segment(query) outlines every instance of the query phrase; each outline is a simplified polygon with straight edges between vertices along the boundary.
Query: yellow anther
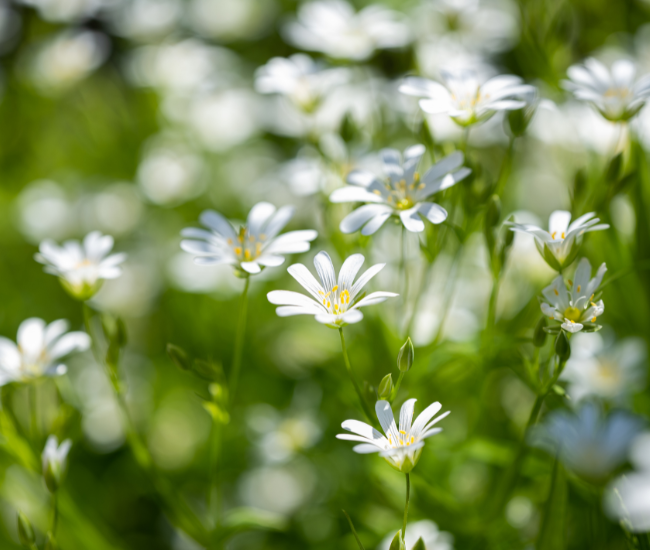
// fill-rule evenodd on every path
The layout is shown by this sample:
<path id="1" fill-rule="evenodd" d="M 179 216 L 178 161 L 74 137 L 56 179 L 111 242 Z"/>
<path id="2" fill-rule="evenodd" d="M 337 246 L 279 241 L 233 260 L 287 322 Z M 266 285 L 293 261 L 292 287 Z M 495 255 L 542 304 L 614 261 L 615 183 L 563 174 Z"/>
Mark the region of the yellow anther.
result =
<path id="1" fill-rule="evenodd" d="M 561 238 L 564 239 L 565 239 L 565 234 L 563 231 L 561 234 Z"/>
<path id="2" fill-rule="evenodd" d="M 327 306 L 327 299 L 324 298 L 323 301 L 323 305 Z"/>
<path id="3" fill-rule="evenodd" d="M 251 260 L 252 256 L 252 255 L 249 249 L 246 249 L 244 252 L 245 259 L 249 261 Z"/>
<path id="4" fill-rule="evenodd" d="M 232 245 L 233 244 L 233 240 L 230 238 L 228 238 L 227 241 L 228 245 Z"/>
<path id="5" fill-rule="evenodd" d="M 337 291 L 339 287 L 338 286 L 337 284 L 336 287 L 335 285 L 332 289 L 332 293 L 333 292 Z"/>
<path id="6" fill-rule="evenodd" d="M 235 254 L 238 256 L 240 256 L 242 252 L 242 248 L 240 247 L 236 247 L 234 250 Z"/>
<path id="7" fill-rule="evenodd" d="M 556 233 L 557 232 L 553 232 L 551 235 L 551 236 L 554 241 Z"/>
<path id="8" fill-rule="evenodd" d="M 594 296 L 594 294 L 592 294 L 589 299 L 591 302 L 593 300 Z"/>
<path id="9" fill-rule="evenodd" d="M 322 296 L 324 296 L 324 292 L 321 290 L 319 290 L 318 293 Z"/>
<path id="10" fill-rule="evenodd" d="M 406 435 L 406 432 L 402 430 L 401 430 L 398 432 L 404 435 Z"/>
<path id="11" fill-rule="evenodd" d="M 595 303 L 593 301 L 591 302 L 590 302 L 593 307 L 597 307 Z"/>
<path id="12" fill-rule="evenodd" d="M 411 436 L 411 443 L 413 443 L 415 438 L 413 437 L 415 436 Z"/>
<path id="13" fill-rule="evenodd" d="M 581 285 L 578 285 L 576 290 L 578 291 L 576 292 L 580 292 L 581 290 Z"/>
<path id="14" fill-rule="evenodd" d="M 572 287 L 573 285 L 573 281 L 569 279 L 568 280 L 569 286 Z"/>
<path id="15" fill-rule="evenodd" d="M 327 304 L 327 305 L 328 310 L 331 306 L 331 303 L 328 299 Z"/>
<path id="16" fill-rule="evenodd" d="M 559 293 L 557 289 L 554 289 L 554 292 L 557 297 L 559 294 Z"/>
<path id="17" fill-rule="evenodd" d="M 255 236 L 251 234 L 250 236 L 249 234 L 249 238 L 250 242 L 254 242 L 255 240 Z"/>
<path id="18" fill-rule="evenodd" d="M 334 311 L 337 312 L 338 312 L 339 308 L 339 305 L 338 304 L 334 304 Z"/>
<path id="19" fill-rule="evenodd" d="M 259 240 L 263 240 L 262 241 L 266 239 L 266 235 L 265 234 L 261 234 L 258 236 Z"/>
<path id="20" fill-rule="evenodd" d="M 549 315 L 549 319 L 552 320 L 555 318 L 550 316 Z"/>
<path id="21" fill-rule="evenodd" d="M 595 315 L 591 320 L 592 323 L 596 322 L 596 318 L 597 319 Z"/>
<path id="22" fill-rule="evenodd" d="M 373 193 L 379 196 L 381 196 L 381 192 L 377 189 L 376 189 L 372 191 L 374 192 Z"/>
<path id="23" fill-rule="evenodd" d="M 419 190 L 423 190 L 426 186 L 425 183 L 420 183 L 418 187 Z"/>
<path id="24" fill-rule="evenodd" d="M 256 255 L 259 256 L 261 252 L 262 246 L 263 245 L 259 242 L 257 243 L 256 244 Z"/>

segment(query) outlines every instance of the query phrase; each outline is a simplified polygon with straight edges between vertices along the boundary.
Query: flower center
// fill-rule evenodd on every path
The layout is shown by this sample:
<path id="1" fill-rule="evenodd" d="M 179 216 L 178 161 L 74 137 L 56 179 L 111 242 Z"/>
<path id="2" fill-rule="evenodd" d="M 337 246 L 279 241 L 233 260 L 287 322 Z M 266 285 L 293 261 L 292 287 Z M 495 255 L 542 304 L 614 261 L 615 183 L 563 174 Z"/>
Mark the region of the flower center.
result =
<path id="1" fill-rule="evenodd" d="M 388 193 L 386 200 L 390 205 L 399 210 L 407 210 L 411 208 L 415 205 L 416 201 L 413 195 L 415 191 L 424 189 L 425 184 L 420 182 L 420 175 L 416 172 L 413 176 L 413 181 L 409 184 L 403 179 L 393 184 L 387 183 L 385 186 Z M 380 190 L 374 190 L 376 194 L 381 195 Z"/>
<path id="2" fill-rule="evenodd" d="M 555 232 L 551 233 L 551 236 L 553 240 L 558 240 L 556 239 L 563 240 L 565 239 L 565 232 L 561 232 L 560 235 L 560 237 L 556 237 L 558 233 L 556 230 Z"/>
<path id="3" fill-rule="evenodd" d="M 266 239 L 266 235 L 260 234 L 256 236 L 250 233 L 246 227 L 242 227 L 239 232 L 236 243 L 234 243 L 232 239 L 228 239 L 228 244 L 232 246 L 234 245 L 233 250 L 240 262 L 248 262 L 252 261 L 261 255 L 264 241 Z"/>
<path id="4" fill-rule="evenodd" d="M 566 308 L 563 314 L 564 318 L 569 320 L 575 322 L 579 321 L 581 316 L 581 311 L 573 306 L 568 306 L 570 307 Z"/>
<path id="5" fill-rule="evenodd" d="M 610 88 L 603 94 L 605 98 L 609 99 L 622 100 L 626 100 L 631 94 L 629 88 L 625 87 L 614 87 Z"/>
<path id="6" fill-rule="evenodd" d="M 393 438 L 391 434 L 388 434 L 388 441 L 392 448 L 402 447 L 411 445 L 415 443 L 415 437 L 404 431 L 400 429 L 399 434 L 397 441 L 393 441 Z"/>
<path id="7" fill-rule="evenodd" d="M 347 311 L 350 300 L 350 292 L 346 289 L 339 289 L 338 284 L 326 293 L 323 291 L 319 291 L 319 295 L 321 296 L 321 302 L 332 315 L 341 315 Z"/>

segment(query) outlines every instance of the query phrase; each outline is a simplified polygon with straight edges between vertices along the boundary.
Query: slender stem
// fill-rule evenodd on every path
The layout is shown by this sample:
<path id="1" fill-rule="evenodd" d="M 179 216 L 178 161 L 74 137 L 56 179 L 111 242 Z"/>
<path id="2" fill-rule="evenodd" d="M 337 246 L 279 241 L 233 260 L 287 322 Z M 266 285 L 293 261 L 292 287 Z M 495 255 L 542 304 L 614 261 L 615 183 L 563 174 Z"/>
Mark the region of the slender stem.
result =
<path id="1" fill-rule="evenodd" d="M 52 505 L 53 511 L 51 528 L 51 532 L 53 537 L 56 533 L 58 522 L 58 497 L 57 492 L 54 492 L 52 496 Z"/>
<path id="2" fill-rule="evenodd" d="M 401 385 L 403 379 L 406 373 L 402 371 L 401 370 L 397 381 L 390 396 L 389 402 L 393 403 L 392 402 L 396 397 Z"/>
<path id="3" fill-rule="evenodd" d="M 217 493 L 214 514 L 216 519 L 215 526 L 218 522 L 219 514 L 218 481 L 218 470 L 222 431 L 219 420 L 213 414 L 213 420 L 211 430 L 209 448 L 209 477 L 210 481 L 208 489 L 207 500 L 207 505 L 208 513 L 212 515 L 212 499 L 214 494 Z"/>
<path id="4" fill-rule="evenodd" d="M 494 193 L 499 196 L 502 194 L 509 177 L 511 169 L 515 140 L 517 139 L 513 136 L 511 136 L 509 142 L 508 148 L 502 162 Z"/>
<path id="5" fill-rule="evenodd" d="M 245 337 L 247 311 L 248 293 L 250 282 L 250 277 L 247 277 L 241 299 L 239 316 L 235 342 L 235 346 L 229 386 L 230 402 L 233 402 L 237 387 L 241 367 Z"/>
<path id="6" fill-rule="evenodd" d="M 368 407 L 361 390 L 353 374 L 345 343 L 345 341 L 342 328 L 339 328 L 340 337 L 344 362 L 347 372 L 357 394 L 362 409 L 370 422 L 373 423 L 373 416 Z"/>
<path id="7" fill-rule="evenodd" d="M 407 524 L 408 511 L 409 507 L 410 493 L 410 474 L 406 472 L 406 495 L 404 515 L 403 522 L 402 536 L 402 540 L 405 541 L 406 528 Z"/>
<path id="8" fill-rule="evenodd" d="M 37 381 L 33 381 L 28 385 L 27 394 L 30 422 L 30 437 L 33 443 L 37 447 L 38 445 L 38 423 L 37 425 L 38 411 L 37 398 L 35 385 Z"/>
<path id="9" fill-rule="evenodd" d="M 404 313 L 403 317 L 405 317 L 408 312 L 408 305 L 409 283 L 407 264 L 407 229 L 402 225 L 401 251 L 400 272 L 403 279 L 403 295 Z M 408 331 L 408 326 L 404 328 Z"/>
<path id="10" fill-rule="evenodd" d="M 486 330 L 490 333 L 496 322 L 496 313 L 498 297 L 501 275 L 501 270 L 499 273 L 493 277 L 493 284 L 489 300 L 487 319 Z"/>
<path id="11" fill-rule="evenodd" d="M 350 517 L 348 513 L 344 510 L 343 511 L 344 514 L 348 520 L 349 524 L 360 550 L 365 550 L 363 545 L 357 533 L 351 518 Z"/>
<path id="12" fill-rule="evenodd" d="M 431 345 L 433 348 L 439 343 L 443 335 L 444 327 L 453 299 L 455 287 L 458 277 L 455 276 L 455 272 L 458 267 L 457 263 L 460 263 L 460 256 L 464 247 L 459 246 L 454 256 L 447 285 L 445 291 L 446 295 L 442 310 L 442 316 L 434 339 Z"/>

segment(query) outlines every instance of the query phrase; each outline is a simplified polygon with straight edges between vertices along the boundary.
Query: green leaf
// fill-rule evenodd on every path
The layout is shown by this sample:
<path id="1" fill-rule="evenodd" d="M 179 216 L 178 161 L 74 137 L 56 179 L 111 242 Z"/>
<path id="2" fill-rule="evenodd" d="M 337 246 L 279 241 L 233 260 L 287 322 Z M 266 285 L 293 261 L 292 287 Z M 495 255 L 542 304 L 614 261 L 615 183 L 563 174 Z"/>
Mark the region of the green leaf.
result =
<path id="1" fill-rule="evenodd" d="M 352 521 L 350 517 L 346 511 L 342 510 L 344 514 L 348 520 L 350 527 L 355 538 L 360 549 L 361 550 L 365 550 L 355 529 Z"/>
<path id="2" fill-rule="evenodd" d="M 421 536 L 413 547 L 412 550 L 427 550 L 423 540 Z"/>
<path id="3" fill-rule="evenodd" d="M 564 469 L 557 458 L 554 465 L 551 484 L 548 498 L 544 510 L 542 524 L 536 548 L 538 550 L 563 550 L 565 547 L 566 535 L 565 531 L 567 510 L 567 495 L 568 497 L 566 474 Z"/>
<path id="4" fill-rule="evenodd" d="M 406 550 L 404 542 L 402 539 L 401 534 L 401 530 L 397 532 L 391 543 L 390 548 L 389 550 Z"/>

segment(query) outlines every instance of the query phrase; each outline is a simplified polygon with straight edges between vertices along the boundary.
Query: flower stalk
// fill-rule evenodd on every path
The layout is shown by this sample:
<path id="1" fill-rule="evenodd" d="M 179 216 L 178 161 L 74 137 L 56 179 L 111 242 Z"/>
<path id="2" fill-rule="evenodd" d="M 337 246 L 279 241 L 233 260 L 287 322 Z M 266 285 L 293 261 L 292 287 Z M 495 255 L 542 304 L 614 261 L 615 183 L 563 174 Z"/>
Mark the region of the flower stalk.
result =
<path id="1" fill-rule="evenodd" d="M 241 296 L 240 309 L 236 335 L 235 340 L 235 346 L 229 386 L 230 386 L 230 396 L 231 404 L 234 399 L 239 379 L 243 354 L 243 348 L 245 340 L 246 321 L 247 317 L 248 299 L 248 294 L 250 283 L 250 277 L 246 276 L 245 285 Z"/>
<path id="2" fill-rule="evenodd" d="M 339 328 L 340 337 L 344 362 L 347 372 L 356 392 L 363 412 L 369 421 L 373 423 L 373 416 L 369 409 L 362 392 L 354 376 L 348 355 L 342 328 Z"/>

